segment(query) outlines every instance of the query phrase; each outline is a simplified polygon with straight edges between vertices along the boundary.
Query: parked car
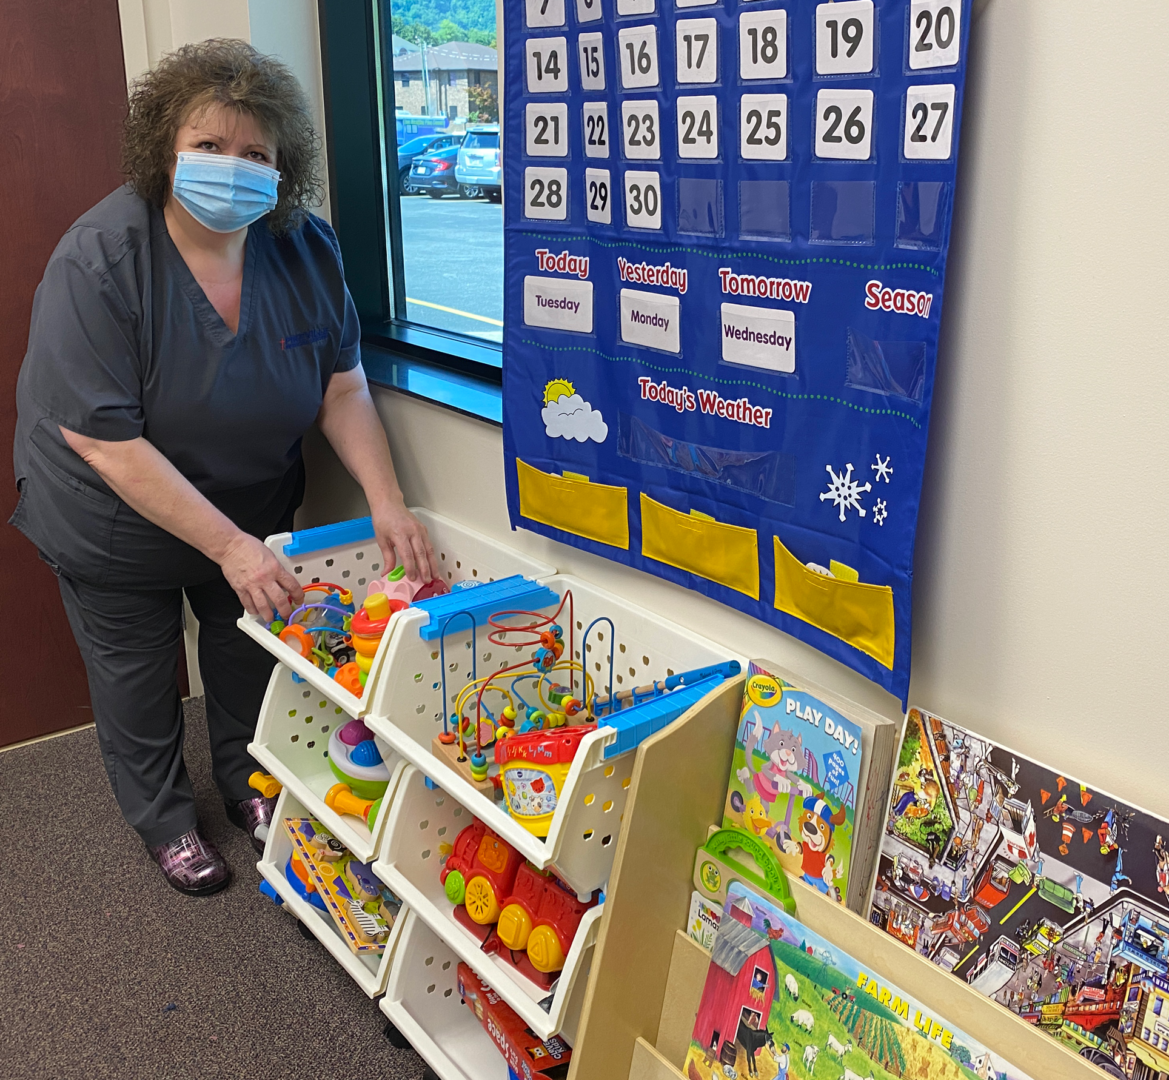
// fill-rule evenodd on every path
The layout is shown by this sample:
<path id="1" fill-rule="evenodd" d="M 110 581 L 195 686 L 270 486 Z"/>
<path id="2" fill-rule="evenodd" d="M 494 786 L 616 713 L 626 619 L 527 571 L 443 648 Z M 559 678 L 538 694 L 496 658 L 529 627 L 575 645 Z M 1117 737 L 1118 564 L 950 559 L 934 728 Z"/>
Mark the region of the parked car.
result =
<path id="1" fill-rule="evenodd" d="M 463 139 L 463 134 L 430 134 L 413 138 L 397 147 L 397 154 L 400 188 L 401 193 L 407 195 L 421 193 L 414 189 L 410 177 L 412 163 L 419 156 L 452 146 L 459 146 Z"/>
<path id="2" fill-rule="evenodd" d="M 456 174 L 461 196 L 473 198 L 483 195 L 496 202 L 501 198 L 500 133 L 499 124 L 472 126 L 468 129 L 459 151 Z"/>
<path id="3" fill-rule="evenodd" d="M 458 146 L 451 146 L 415 158 L 410 169 L 409 183 L 417 191 L 424 192 L 432 198 L 439 199 L 448 194 L 459 194 L 459 185 L 456 180 L 456 164 L 460 150 Z"/>

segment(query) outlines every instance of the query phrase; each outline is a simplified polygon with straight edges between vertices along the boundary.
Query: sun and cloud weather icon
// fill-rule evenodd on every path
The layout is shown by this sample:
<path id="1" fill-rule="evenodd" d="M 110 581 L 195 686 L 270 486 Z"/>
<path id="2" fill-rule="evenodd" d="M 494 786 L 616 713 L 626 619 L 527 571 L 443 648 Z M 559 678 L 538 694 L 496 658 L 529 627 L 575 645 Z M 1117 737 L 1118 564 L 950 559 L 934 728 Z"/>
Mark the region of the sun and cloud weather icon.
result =
<path id="1" fill-rule="evenodd" d="M 564 379 L 553 379 L 546 385 L 544 395 L 544 406 L 541 413 L 547 436 L 554 438 L 563 438 L 583 443 L 591 440 L 598 443 L 604 442 L 608 433 L 608 427 L 600 411 L 594 408 L 577 393 L 572 383 Z"/>

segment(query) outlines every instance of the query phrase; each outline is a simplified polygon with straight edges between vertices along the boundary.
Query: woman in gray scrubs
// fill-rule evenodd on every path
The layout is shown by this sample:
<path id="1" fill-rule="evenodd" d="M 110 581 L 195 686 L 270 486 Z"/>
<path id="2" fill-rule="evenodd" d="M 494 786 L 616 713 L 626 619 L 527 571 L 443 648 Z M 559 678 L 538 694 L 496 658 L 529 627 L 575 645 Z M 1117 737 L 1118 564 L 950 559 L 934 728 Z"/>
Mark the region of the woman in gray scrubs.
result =
<path id="1" fill-rule="evenodd" d="M 87 670 L 99 744 L 117 802 L 174 888 L 197 896 L 225 887 L 230 873 L 219 851 L 200 834 L 182 754 L 183 724 L 177 672 L 184 590 L 200 623 L 199 655 L 216 783 L 233 820 L 260 847 L 273 807 L 246 784 L 254 765 L 247 753 L 271 668 L 269 656 L 234 626 L 241 607 L 268 620 L 302 602 L 301 589 L 259 538 L 289 529 L 303 493 L 302 436 L 315 421 L 366 495 L 387 567 L 402 563 L 411 579 L 431 580 L 438 568 L 425 529 L 406 508 L 359 360 L 359 327 L 331 227 L 306 211 L 320 193 L 316 137 L 303 93 L 289 70 L 239 41 L 211 40 L 172 53 L 135 85 L 126 122 L 124 156 L 129 182 L 80 218 L 57 246 L 36 294 L 27 353 L 18 380 L 15 460 L 20 499 L 12 520 L 52 567 Z"/>

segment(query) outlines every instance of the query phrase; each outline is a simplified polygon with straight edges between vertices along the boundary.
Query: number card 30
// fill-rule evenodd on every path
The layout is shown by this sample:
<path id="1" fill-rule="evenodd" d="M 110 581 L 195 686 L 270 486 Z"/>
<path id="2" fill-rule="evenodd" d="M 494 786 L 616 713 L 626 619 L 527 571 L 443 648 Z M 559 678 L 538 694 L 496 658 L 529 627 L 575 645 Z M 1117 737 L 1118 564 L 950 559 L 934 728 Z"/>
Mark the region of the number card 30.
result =
<path id="1" fill-rule="evenodd" d="M 627 171 L 624 175 L 626 221 L 627 227 L 657 230 L 661 230 L 661 188 L 660 177 L 656 172 L 642 171 Z"/>

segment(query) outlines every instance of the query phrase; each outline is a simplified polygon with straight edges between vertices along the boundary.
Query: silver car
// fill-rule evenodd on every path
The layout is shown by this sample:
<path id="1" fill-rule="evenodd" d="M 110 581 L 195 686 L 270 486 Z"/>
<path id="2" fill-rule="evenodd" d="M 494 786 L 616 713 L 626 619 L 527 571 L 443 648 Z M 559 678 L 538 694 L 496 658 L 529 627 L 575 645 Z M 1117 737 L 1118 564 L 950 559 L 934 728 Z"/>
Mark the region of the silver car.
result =
<path id="1" fill-rule="evenodd" d="M 484 195 L 496 202 L 501 196 L 500 131 L 499 124 L 469 126 L 459 150 L 455 173 L 461 195 L 466 198 L 474 198 Z"/>

